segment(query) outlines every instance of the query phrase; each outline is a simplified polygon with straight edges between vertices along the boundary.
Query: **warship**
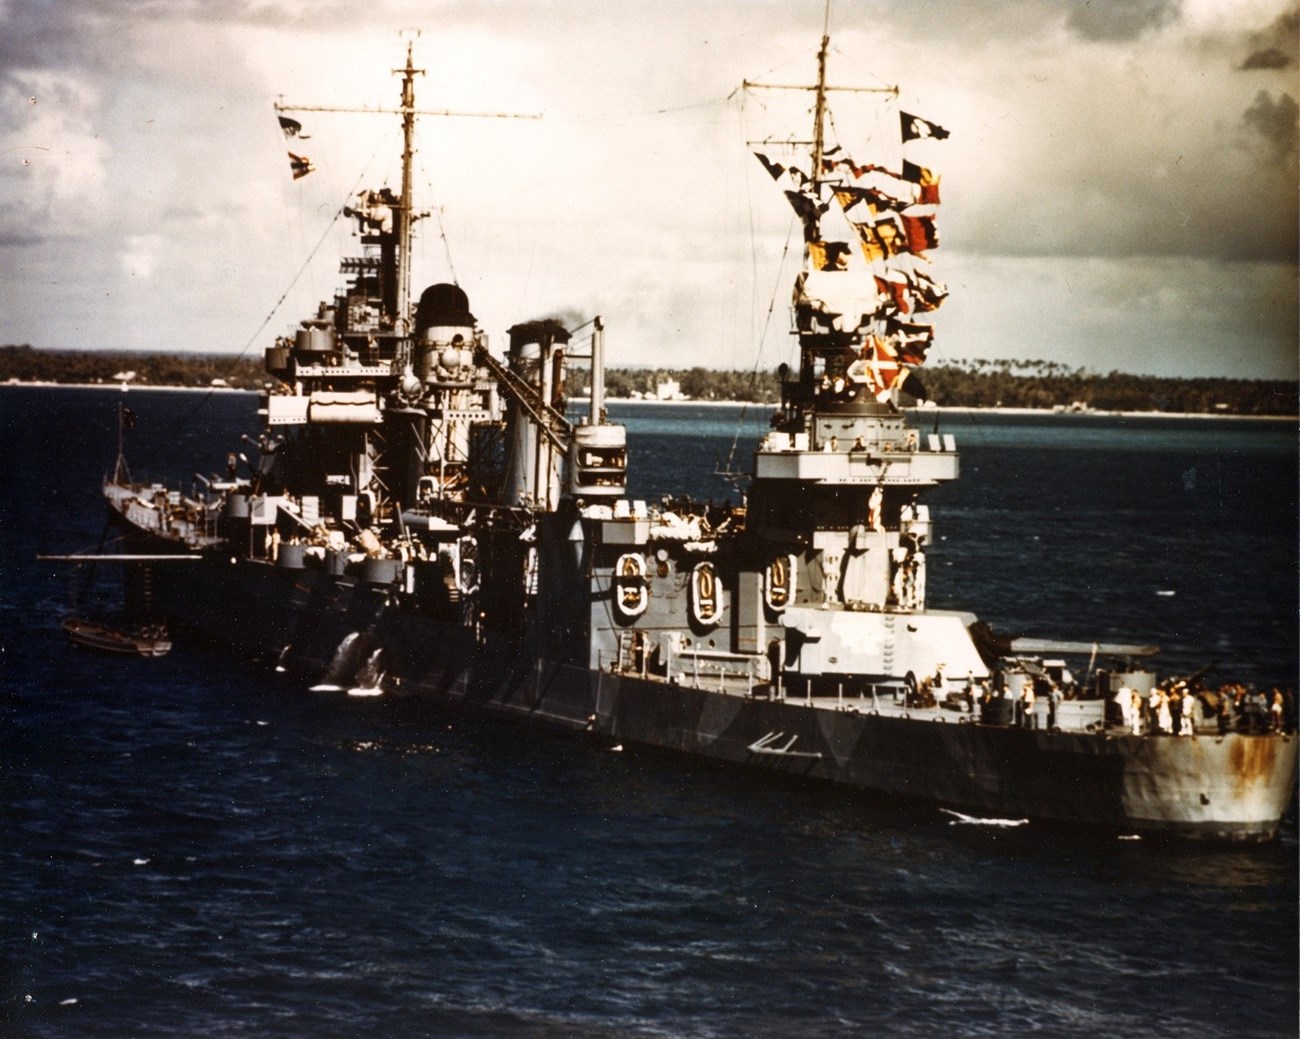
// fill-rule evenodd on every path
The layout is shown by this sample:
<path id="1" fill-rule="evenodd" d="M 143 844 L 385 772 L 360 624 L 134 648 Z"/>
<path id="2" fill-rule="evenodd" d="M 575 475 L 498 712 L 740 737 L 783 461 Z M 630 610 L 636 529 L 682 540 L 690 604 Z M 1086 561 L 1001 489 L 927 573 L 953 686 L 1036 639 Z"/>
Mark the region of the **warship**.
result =
<path id="1" fill-rule="evenodd" d="M 171 627 L 305 676 L 314 689 L 420 697 L 581 735 L 600 744 L 652 748 L 861 790 L 977 818 L 1082 825 L 1116 833 L 1249 841 L 1273 839 L 1295 791 L 1296 737 L 1247 709 L 1230 718 L 1206 711 L 1187 683 L 1160 682 L 1146 664 L 1156 646 L 1000 638 L 971 613 L 926 608 L 926 552 L 935 534 L 924 492 L 959 476 L 954 436 L 919 430 L 904 405 L 925 395 L 918 375 L 947 289 L 932 275 L 928 253 L 937 245 L 939 176 L 911 158 L 949 135 L 939 124 L 901 110 L 894 87 L 880 93 L 895 135 L 880 164 L 859 161 L 833 133 L 826 69 L 829 37 L 823 34 L 816 67 L 811 139 L 796 162 L 768 146 L 757 158 L 794 209 L 805 256 L 790 305 L 797 364 L 781 367 L 781 401 L 754 455 L 741 505 L 628 500 L 626 429 L 607 418 L 602 318 L 574 330 L 551 318 L 514 324 L 499 357 L 454 282 L 410 292 L 416 70 L 409 46 L 401 76 L 401 185 L 363 190 L 344 210 L 359 236 L 360 252 L 343 260 L 339 292 L 265 351 L 268 384 L 254 458 L 184 489 L 110 476 L 103 487 L 110 515 L 140 558 L 127 568 L 132 600 Z M 1187 693 L 1175 735 L 1162 705 Z M 578 372 L 588 381 L 585 400 L 568 399 Z M 1083 681 L 1069 669 L 1070 657 L 1090 659 Z M 276 105 L 287 131 L 301 109 Z M 311 166 L 295 154 L 295 176 Z"/>

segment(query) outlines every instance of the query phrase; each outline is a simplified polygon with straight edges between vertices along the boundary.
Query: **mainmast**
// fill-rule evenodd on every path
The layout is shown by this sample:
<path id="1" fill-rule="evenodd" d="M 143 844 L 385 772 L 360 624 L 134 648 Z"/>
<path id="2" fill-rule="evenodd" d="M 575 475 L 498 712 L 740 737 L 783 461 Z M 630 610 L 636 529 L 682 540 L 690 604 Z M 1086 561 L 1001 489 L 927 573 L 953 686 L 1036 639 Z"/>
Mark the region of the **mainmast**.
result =
<path id="1" fill-rule="evenodd" d="M 398 241 L 398 274 L 396 319 L 399 323 L 399 331 L 405 332 L 409 315 L 410 283 L 411 229 L 414 220 L 412 209 L 412 162 L 414 151 L 413 145 L 416 111 L 414 103 L 414 76 L 425 71 L 413 68 L 413 43 L 409 42 L 405 69 L 395 69 L 394 73 L 403 75 L 401 109 L 403 128 L 403 144 L 400 206 L 394 214 Z"/>
<path id="2" fill-rule="evenodd" d="M 818 77 L 815 100 L 812 169 L 811 173 L 813 194 L 816 198 L 821 181 L 824 146 L 824 121 L 826 94 L 826 66 L 829 43 L 829 14 L 830 0 L 826 2 L 823 33 L 818 56 Z"/>
<path id="3" fill-rule="evenodd" d="M 746 80 L 742 82 L 742 90 L 761 89 L 811 91 L 815 93 L 812 141 L 788 142 L 792 144 L 812 145 L 812 166 L 809 176 L 806 194 L 816 201 L 820 196 L 820 188 L 824 174 L 823 159 L 825 148 L 825 121 L 827 97 L 830 91 L 886 94 L 897 98 L 898 86 L 880 87 L 856 87 L 832 86 L 827 84 L 826 73 L 830 39 L 829 28 L 830 0 L 826 0 L 823 33 L 818 54 L 818 72 L 816 84 L 812 86 L 763 83 Z M 817 235 L 819 221 L 814 209 L 810 214 L 811 227 L 807 229 L 814 239 Z"/>
<path id="4" fill-rule="evenodd" d="M 933 326 L 916 318 L 937 309 L 948 291 L 929 274 L 928 250 L 937 246 L 938 175 L 904 154 L 899 169 L 852 159 L 843 140 L 826 141 L 830 91 L 847 90 L 898 97 L 898 87 L 841 87 L 828 84 L 829 4 L 827 0 L 814 84 L 806 86 L 744 82 L 744 88 L 805 90 L 814 93 L 812 140 L 781 142 L 788 147 L 811 148 L 811 168 L 802 168 L 755 153 L 793 207 L 804 232 L 804 268 L 796 278 L 794 316 L 801 351 L 799 380 L 784 394 L 787 424 L 798 433 L 819 413 L 886 413 L 895 408 L 895 390 L 921 398 L 925 390 L 911 370 L 922 364 L 933 337 Z M 927 137 L 941 140 L 949 135 L 940 125 L 900 110 L 897 117 L 900 145 Z"/>

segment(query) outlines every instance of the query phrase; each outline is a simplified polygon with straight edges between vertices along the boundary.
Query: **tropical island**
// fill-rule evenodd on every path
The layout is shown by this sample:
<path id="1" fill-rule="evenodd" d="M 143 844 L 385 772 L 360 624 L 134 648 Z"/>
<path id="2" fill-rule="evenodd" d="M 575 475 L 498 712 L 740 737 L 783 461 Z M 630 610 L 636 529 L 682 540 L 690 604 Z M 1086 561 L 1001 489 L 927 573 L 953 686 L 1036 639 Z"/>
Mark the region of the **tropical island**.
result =
<path id="1" fill-rule="evenodd" d="M 923 377 L 930 401 L 948 407 L 1211 414 L 1296 416 L 1300 409 L 1300 396 L 1296 382 L 1209 377 L 1171 378 L 1112 371 L 1104 374 L 1045 361 L 1005 360 L 972 360 L 925 366 Z M 25 344 L 0 346 L 0 383 L 29 383 L 258 390 L 271 384 L 260 356 L 39 350 Z M 779 375 L 774 371 L 644 368 L 608 368 L 606 386 L 609 397 L 639 400 L 713 401 L 774 403 L 780 399 Z M 585 371 L 573 372 L 567 391 L 576 398 L 585 392 Z"/>

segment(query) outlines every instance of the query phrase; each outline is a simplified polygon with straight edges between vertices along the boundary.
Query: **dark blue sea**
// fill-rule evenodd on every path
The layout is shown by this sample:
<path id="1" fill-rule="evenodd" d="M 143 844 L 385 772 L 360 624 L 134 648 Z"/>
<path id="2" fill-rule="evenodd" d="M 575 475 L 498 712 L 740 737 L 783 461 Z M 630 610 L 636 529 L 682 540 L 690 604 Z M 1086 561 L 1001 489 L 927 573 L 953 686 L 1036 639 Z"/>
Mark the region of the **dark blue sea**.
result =
<path id="1" fill-rule="evenodd" d="M 1294 814 L 1274 845 L 1228 849 L 961 824 L 936 811 L 899 809 L 865 795 L 812 787 L 445 714 L 428 704 L 310 694 L 302 680 L 183 641 L 161 661 L 114 661 L 73 650 L 57 627 L 70 599 L 68 569 L 36 554 L 95 549 L 104 524 L 97 484 L 114 459 L 116 394 L 105 391 L 0 387 L 0 611 L 0 1037 L 511 1037 L 1158 1036 L 1195 1038 L 1297 1035 L 1297 838 Z M 963 479 L 930 495 L 938 540 L 930 556 L 930 605 L 973 610 L 1002 632 L 1158 642 L 1166 671 L 1207 666 L 1249 682 L 1297 682 L 1297 436 L 1292 422 L 944 414 L 939 425 L 963 447 Z M 767 418 L 762 409 L 627 404 L 610 409 L 629 424 L 634 496 L 654 500 L 667 492 L 737 498 L 715 469 L 743 468 Z M 129 458 L 136 475 L 180 478 L 221 469 L 240 432 L 256 430 L 255 397 L 132 391 Z"/>

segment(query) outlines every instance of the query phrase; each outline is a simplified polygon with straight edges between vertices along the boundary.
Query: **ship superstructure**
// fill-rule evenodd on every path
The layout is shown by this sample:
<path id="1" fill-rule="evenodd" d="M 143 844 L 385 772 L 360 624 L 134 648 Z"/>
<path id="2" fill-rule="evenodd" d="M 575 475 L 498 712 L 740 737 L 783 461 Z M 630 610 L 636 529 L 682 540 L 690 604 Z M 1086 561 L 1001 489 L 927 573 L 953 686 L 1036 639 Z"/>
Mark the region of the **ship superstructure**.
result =
<path id="1" fill-rule="evenodd" d="M 653 746 L 867 788 L 969 812 L 1253 839 L 1274 834 L 1295 782 L 1295 740 L 1285 733 L 1231 733 L 1217 740 L 1134 734 L 1116 714 L 1116 697 L 1149 695 L 1156 678 L 1139 664 L 1155 647 L 1000 641 L 970 614 L 926 608 L 926 555 L 933 534 L 925 491 L 959 474 L 954 438 L 916 428 L 899 402 L 924 395 L 917 374 L 934 329 L 922 321 L 947 295 L 928 267 L 937 240 L 938 176 L 898 150 L 910 140 L 947 136 L 936 123 L 899 111 L 896 164 L 868 165 L 825 136 L 827 36 L 819 51 L 810 162 L 759 157 L 793 206 L 803 232 L 805 261 L 791 303 L 798 365 L 783 370 L 782 403 L 759 447 L 743 504 L 629 501 L 625 429 L 605 418 L 603 321 L 570 330 L 551 318 L 514 324 L 498 357 L 459 285 L 441 282 L 410 298 L 415 68 L 409 50 L 402 74 L 403 172 L 400 190 L 366 189 L 348 208 L 363 252 L 343 261 L 344 287 L 265 354 L 275 386 L 266 396 L 255 458 L 187 493 L 116 477 L 105 485 L 111 512 L 145 551 L 203 556 L 184 568 L 151 561 L 135 565 L 136 592 L 177 626 L 312 676 L 318 688 L 418 694 L 622 742 Z M 1117 662 L 1081 684 L 1054 655 L 1083 651 Z M 566 390 L 570 363 L 589 367 L 589 398 L 575 415 Z"/>

